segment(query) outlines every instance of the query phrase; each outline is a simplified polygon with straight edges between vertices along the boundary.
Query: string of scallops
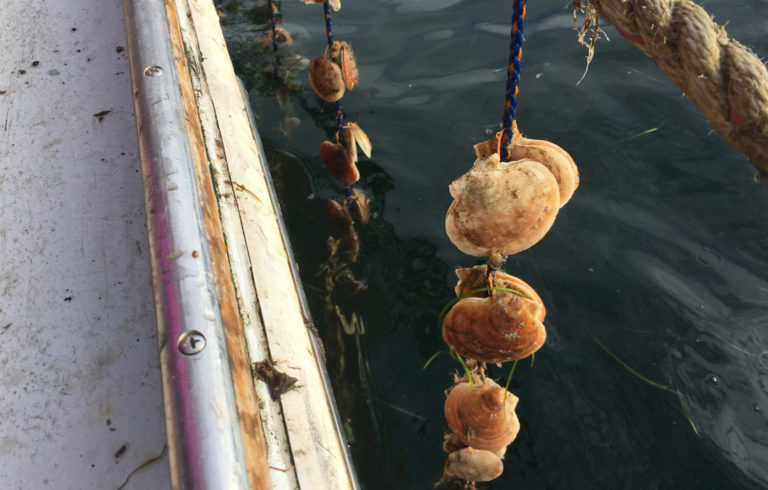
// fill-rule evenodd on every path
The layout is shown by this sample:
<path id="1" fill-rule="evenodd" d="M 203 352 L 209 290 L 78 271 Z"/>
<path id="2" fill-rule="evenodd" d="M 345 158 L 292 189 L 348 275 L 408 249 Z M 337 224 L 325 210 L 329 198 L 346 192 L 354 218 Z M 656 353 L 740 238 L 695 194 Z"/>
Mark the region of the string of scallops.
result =
<path id="1" fill-rule="evenodd" d="M 477 158 L 470 170 L 450 184 L 449 189 L 453 199 L 446 216 L 446 231 L 453 244 L 468 255 L 489 257 L 486 266 L 457 269 L 456 301 L 443 319 L 442 336 L 452 352 L 481 364 L 474 370 L 465 369 L 465 377 L 454 379 L 454 384 L 447 392 L 444 411 L 451 432 L 445 436 L 443 448 L 448 453 L 441 482 L 466 484 L 493 480 L 503 472 L 502 459 L 508 446 L 517 436 L 520 426 L 515 410 L 519 398 L 484 374 L 485 363 L 516 362 L 534 354 L 546 341 L 546 333 L 543 323 L 546 311 L 541 298 L 528 284 L 500 269 L 507 256 L 527 249 L 539 241 L 550 229 L 560 208 L 568 202 L 579 183 L 578 168 L 567 152 L 549 141 L 524 138 L 518 129 L 515 118 L 526 6 L 524 0 L 514 0 L 509 65 L 507 75 L 505 107 L 501 131 L 492 139 L 474 146 Z"/>
<path id="2" fill-rule="evenodd" d="M 310 82 L 316 94 L 324 101 L 335 104 L 337 128 L 336 133 L 336 142 L 326 141 L 320 144 L 319 153 L 326 170 L 339 182 L 345 186 L 345 194 L 343 202 L 330 201 L 328 208 L 334 221 L 342 224 L 347 235 L 353 237 L 355 245 L 357 241 L 350 210 L 352 209 L 360 222 L 364 224 L 368 219 L 367 200 L 364 195 L 352 186 L 361 178 L 356 164 L 358 160 L 357 147 L 370 159 L 372 146 L 365 132 L 354 122 L 344 123 L 342 99 L 346 90 L 353 90 L 359 78 L 356 60 L 352 48 L 347 42 L 334 40 L 331 16 L 331 10 L 340 11 L 340 0 L 302 0 L 306 3 L 322 3 L 327 37 L 327 45 L 323 54 L 310 61 Z"/>

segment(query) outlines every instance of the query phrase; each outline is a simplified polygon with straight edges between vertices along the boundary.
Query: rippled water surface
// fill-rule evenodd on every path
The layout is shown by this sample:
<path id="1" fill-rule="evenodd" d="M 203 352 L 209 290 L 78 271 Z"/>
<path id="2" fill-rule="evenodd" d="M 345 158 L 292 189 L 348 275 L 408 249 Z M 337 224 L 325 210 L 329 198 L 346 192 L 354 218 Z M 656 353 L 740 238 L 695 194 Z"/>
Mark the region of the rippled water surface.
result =
<path id="1" fill-rule="evenodd" d="M 768 487 L 768 223 L 768 187 L 755 183 L 753 167 L 712 130 L 700 113 L 652 63 L 609 27 L 583 82 L 586 50 L 577 43 L 572 16 L 564 1 L 530 1 L 528 10 L 518 113 L 519 126 L 528 137 L 552 140 L 569 151 L 579 166 L 582 185 L 540 244 L 509 259 L 504 268 L 528 282 L 541 294 L 547 309 L 548 340 L 533 364 L 520 363 L 512 381 L 522 429 L 506 455 L 504 476 L 481 487 L 489 489 L 663 488 L 747 489 Z M 444 232 L 444 214 L 450 203 L 448 184 L 468 169 L 474 160 L 472 146 L 497 130 L 502 115 L 512 2 L 496 0 L 346 0 L 333 18 L 336 37 L 353 45 L 360 67 L 360 84 L 343 98 L 346 120 L 357 121 L 374 141 L 373 159 L 361 158 L 359 187 L 372 198 L 373 219 L 359 230 L 361 254 L 329 298 L 326 290 L 327 238 L 340 235 L 327 218 L 326 202 L 344 191 L 323 169 L 317 150 L 321 141 L 334 137 L 334 108 L 315 97 L 300 58 L 318 57 L 326 46 L 321 6 L 286 0 L 281 5 L 283 24 L 296 40 L 273 53 L 258 47 L 266 29 L 266 11 L 260 2 L 224 2 L 222 19 L 235 65 L 248 88 L 315 320 L 325 342 L 334 388 L 362 486 L 367 489 L 428 489 L 439 477 L 444 459 L 440 444 L 447 428 L 442 411 L 445 390 L 459 366 L 443 353 L 424 371 L 425 360 L 444 348 L 437 314 L 453 296 L 454 268 L 479 263 L 455 249 Z M 699 2 L 736 38 L 768 57 L 768 18 L 763 0 Z M 354 312 L 364 326 L 349 335 L 335 316 L 335 306 L 349 319 Z M 274 79 L 275 63 L 291 71 L 285 83 Z M 492 367 L 491 376 L 503 379 L 509 371 Z M 364 281 L 366 289 L 356 293 L 353 280 Z"/>

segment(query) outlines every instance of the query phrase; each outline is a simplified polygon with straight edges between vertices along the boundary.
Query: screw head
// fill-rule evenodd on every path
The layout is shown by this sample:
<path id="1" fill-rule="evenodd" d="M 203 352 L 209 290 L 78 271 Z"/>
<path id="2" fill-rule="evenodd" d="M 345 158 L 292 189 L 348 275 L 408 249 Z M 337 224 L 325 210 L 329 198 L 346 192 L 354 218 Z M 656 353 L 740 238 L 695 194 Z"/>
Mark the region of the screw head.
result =
<path id="1" fill-rule="evenodd" d="M 151 65 L 151 66 L 146 67 L 144 71 L 144 75 L 148 77 L 158 77 L 162 75 L 163 75 L 163 68 L 159 66 L 155 65 Z"/>
<path id="2" fill-rule="evenodd" d="M 197 331 L 187 331 L 180 336 L 177 344 L 180 352 L 185 355 L 194 355 L 199 353 L 206 347 L 206 340 L 204 335 Z"/>

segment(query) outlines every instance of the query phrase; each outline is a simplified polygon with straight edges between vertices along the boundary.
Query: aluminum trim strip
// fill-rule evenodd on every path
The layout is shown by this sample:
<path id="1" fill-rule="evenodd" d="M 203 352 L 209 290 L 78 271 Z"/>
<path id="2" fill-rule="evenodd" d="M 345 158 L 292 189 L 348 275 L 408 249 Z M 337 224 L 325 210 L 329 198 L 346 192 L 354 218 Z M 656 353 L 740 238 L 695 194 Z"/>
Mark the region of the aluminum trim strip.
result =
<path id="1" fill-rule="evenodd" d="M 125 0 L 124 4 L 135 109 L 145 196 L 153 288 L 154 292 L 172 482 L 174 488 L 248 488 L 248 481 L 233 387 L 206 232 L 175 66 L 164 4 L 155 0 Z"/>

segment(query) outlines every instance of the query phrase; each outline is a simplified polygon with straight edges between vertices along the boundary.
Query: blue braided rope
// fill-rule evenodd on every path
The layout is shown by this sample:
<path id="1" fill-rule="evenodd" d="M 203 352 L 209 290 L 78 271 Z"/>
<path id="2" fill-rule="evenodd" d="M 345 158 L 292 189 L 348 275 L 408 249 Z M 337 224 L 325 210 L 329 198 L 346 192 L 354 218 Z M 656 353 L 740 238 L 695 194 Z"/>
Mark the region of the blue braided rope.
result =
<path id="1" fill-rule="evenodd" d="M 343 144 L 345 143 L 345 134 L 343 116 L 343 112 L 341 100 L 336 102 L 337 122 L 338 129 L 339 133 L 339 137 L 338 138 L 340 143 Z"/>
<path id="2" fill-rule="evenodd" d="M 325 23 L 327 36 L 328 40 L 328 44 L 329 48 L 334 43 L 333 34 L 331 16 L 331 9 L 329 1 L 326 0 L 323 4 Z"/>
<path id="3" fill-rule="evenodd" d="M 505 109 L 502 124 L 503 131 L 502 140 L 501 158 L 504 162 L 508 159 L 507 147 L 511 144 L 514 133 L 514 125 L 517 102 L 517 89 L 519 80 L 521 51 L 523 40 L 525 8 L 525 0 L 514 0 L 512 20 L 512 28 L 510 45 L 509 66 L 507 74 L 506 87 L 506 98 Z"/>
<path id="4" fill-rule="evenodd" d="M 273 0 L 268 0 L 269 16 L 271 28 L 272 38 L 272 46 L 274 51 L 277 51 L 278 47 L 277 23 L 276 18 L 274 11 L 274 7 Z"/>
<path id="5" fill-rule="evenodd" d="M 325 22 L 328 44 L 328 49 L 330 49 L 334 42 L 332 25 L 330 4 L 328 0 L 326 0 L 323 4 Z M 338 131 L 338 141 L 343 145 L 345 142 L 345 133 L 343 125 L 343 113 L 341 100 L 336 102 L 337 121 Z"/>

